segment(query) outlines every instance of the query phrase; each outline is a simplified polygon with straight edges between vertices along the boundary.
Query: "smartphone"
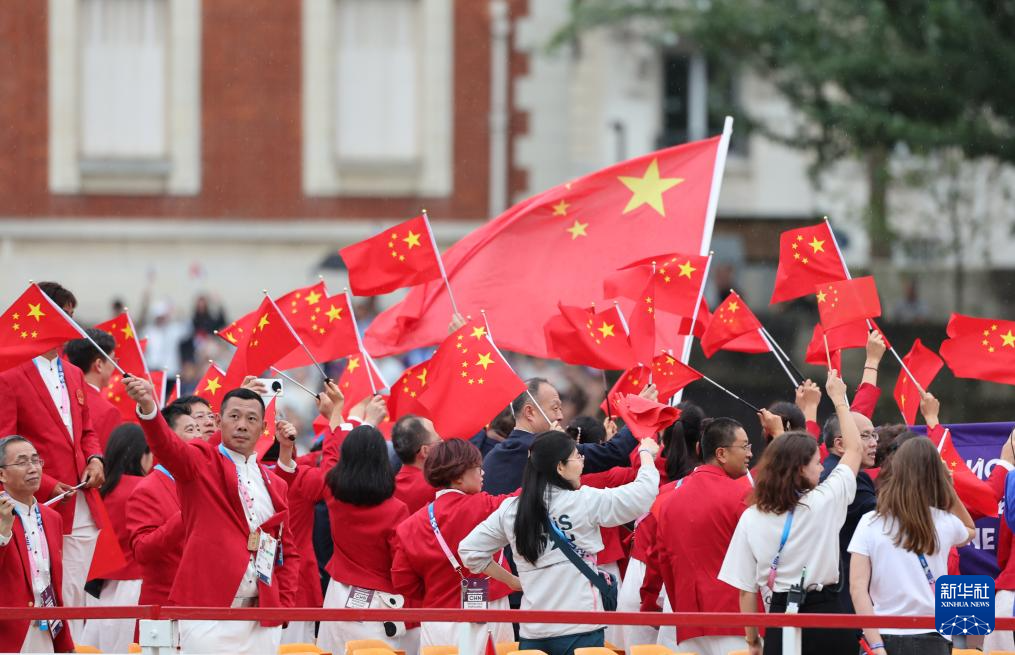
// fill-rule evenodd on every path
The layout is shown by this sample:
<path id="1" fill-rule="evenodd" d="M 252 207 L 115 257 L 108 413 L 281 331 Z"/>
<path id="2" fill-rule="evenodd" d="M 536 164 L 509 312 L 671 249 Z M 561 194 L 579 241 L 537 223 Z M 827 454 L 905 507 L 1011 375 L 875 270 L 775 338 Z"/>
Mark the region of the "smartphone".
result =
<path id="1" fill-rule="evenodd" d="M 267 404 L 271 399 L 284 396 L 283 380 L 279 378 L 259 378 L 254 382 L 258 382 L 264 385 L 268 392 L 262 395 L 263 401 Z"/>

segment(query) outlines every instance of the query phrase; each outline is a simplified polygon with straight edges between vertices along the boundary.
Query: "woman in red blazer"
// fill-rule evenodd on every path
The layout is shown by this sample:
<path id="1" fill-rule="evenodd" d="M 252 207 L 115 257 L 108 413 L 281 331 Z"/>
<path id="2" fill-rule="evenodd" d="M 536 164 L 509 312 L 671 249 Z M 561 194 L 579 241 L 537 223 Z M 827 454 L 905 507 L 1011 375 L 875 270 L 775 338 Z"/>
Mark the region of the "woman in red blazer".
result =
<path id="1" fill-rule="evenodd" d="M 482 457 L 478 448 L 468 441 L 452 439 L 433 446 L 424 464 L 424 475 L 427 482 L 438 490 L 434 501 L 413 514 L 398 527 L 392 571 L 392 581 L 396 590 L 418 605 L 428 608 L 462 608 L 466 606 L 463 597 L 463 577 L 478 589 L 486 588 L 488 607 L 492 609 L 509 609 L 508 595 L 512 590 L 500 582 L 472 574 L 462 567 L 457 555 L 459 542 L 494 511 L 508 496 L 495 496 L 482 492 Z M 423 622 L 421 633 L 421 646 L 459 644 L 458 623 Z M 474 652 L 484 652 L 488 629 L 496 643 L 514 640 L 512 626 L 507 623 L 473 625 L 477 642 Z M 454 566 L 438 541 L 430 519 L 431 505 L 438 530 L 455 562 Z M 483 606 L 468 604 L 470 608 Z"/>
<path id="2" fill-rule="evenodd" d="M 123 568 L 104 577 L 99 598 L 89 595 L 86 599 L 88 606 L 129 606 L 138 604 L 142 580 L 141 567 L 134 560 L 130 546 L 130 533 L 127 528 L 126 511 L 127 501 L 153 466 L 153 456 L 146 442 L 143 430 L 137 424 L 123 424 L 114 429 L 110 435 L 105 454 L 107 477 L 100 491 L 126 562 Z M 105 652 L 126 652 L 135 634 L 135 620 L 94 619 L 86 621 L 79 643 L 94 646 Z"/>

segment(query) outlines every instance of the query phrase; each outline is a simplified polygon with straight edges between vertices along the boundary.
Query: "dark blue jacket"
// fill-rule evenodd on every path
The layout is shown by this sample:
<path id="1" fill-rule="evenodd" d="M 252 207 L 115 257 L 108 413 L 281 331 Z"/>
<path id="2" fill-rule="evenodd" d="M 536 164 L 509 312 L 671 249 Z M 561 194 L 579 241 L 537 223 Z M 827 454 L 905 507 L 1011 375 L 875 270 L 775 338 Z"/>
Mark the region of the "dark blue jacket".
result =
<path id="1" fill-rule="evenodd" d="M 532 433 L 523 430 L 515 429 L 484 458 L 483 466 L 484 476 L 483 490 L 491 494 L 511 494 L 520 488 L 524 469 L 534 437 Z M 639 443 L 625 426 L 611 441 L 598 444 L 578 444 L 577 449 L 585 457 L 583 473 L 593 473 L 605 471 L 614 467 L 630 465 L 630 454 Z"/>

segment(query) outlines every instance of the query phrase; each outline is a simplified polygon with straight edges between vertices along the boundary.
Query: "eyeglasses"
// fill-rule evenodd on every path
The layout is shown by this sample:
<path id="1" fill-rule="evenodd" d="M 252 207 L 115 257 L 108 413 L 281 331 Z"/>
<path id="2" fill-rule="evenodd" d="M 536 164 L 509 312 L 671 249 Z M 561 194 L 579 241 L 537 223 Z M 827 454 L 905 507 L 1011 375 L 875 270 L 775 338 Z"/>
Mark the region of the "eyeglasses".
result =
<path id="1" fill-rule="evenodd" d="M 13 463 L 5 465 L 0 465 L 0 468 L 8 468 L 12 467 L 25 468 L 35 467 L 42 468 L 44 465 L 44 460 L 37 456 L 30 458 L 18 458 Z"/>
<path id="2" fill-rule="evenodd" d="M 192 413 L 191 416 L 194 420 L 198 421 L 202 421 L 208 419 L 214 419 L 216 415 L 210 412 L 204 412 L 200 413 Z"/>
<path id="3" fill-rule="evenodd" d="M 860 436 L 863 441 L 878 443 L 879 437 L 878 433 L 872 430 L 861 432 Z"/>
<path id="4" fill-rule="evenodd" d="M 578 453 L 574 456 L 576 457 L 569 458 L 565 460 L 566 462 L 575 461 L 585 461 L 585 457 L 582 453 Z"/>
<path id="5" fill-rule="evenodd" d="M 752 444 L 749 442 L 744 444 L 732 444 L 727 448 L 735 448 L 744 450 L 746 452 L 752 452 Z"/>

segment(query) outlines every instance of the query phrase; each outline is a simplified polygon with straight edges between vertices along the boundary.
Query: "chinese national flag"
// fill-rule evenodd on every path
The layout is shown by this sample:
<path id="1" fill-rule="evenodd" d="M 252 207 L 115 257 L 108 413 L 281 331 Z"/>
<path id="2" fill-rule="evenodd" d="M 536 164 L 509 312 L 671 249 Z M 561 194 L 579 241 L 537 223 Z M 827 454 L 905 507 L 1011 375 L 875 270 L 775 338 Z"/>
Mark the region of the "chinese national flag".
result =
<path id="1" fill-rule="evenodd" d="M 832 368 L 841 372 L 841 350 L 853 348 L 861 348 L 866 346 L 869 331 L 865 320 L 860 320 L 827 330 L 823 329 L 820 323 L 815 325 L 811 341 L 808 345 L 804 361 L 811 364 L 824 367 L 828 365 L 825 347 L 825 337 L 828 341 L 828 351 L 831 356 Z"/>
<path id="2" fill-rule="evenodd" d="M 954 447 L 949 430 L 945 429 L 944 434 L 938 446 L 938 450 L 944 462 L 952 474 L 953 482 L 958 497 L 971 513 L 977 513 L 985 517 L 996 517 L 998 513 L 998 501 L 992 489 L 969 469 L 965 461 Z"/>
<path id="3" fill-rule="evenodd" d="M 301 298 L 281 298 L 277 303 L 282 311 L 287 313 L 288 319 L 296 332 L 319 363 L 327 362 L 347 356 L 358 351 L 358 339 L 348 303 L 348 297 L 344 294 L 337 294 L 326 298 L 314 291 Z M 275 367 L 283 370 L 313 365 L 303 348 L 297 348 L 278 362 Z M 319 284 L 323 290 L 323 282 Z"/>
<path id="4" fill-rule="evenodd" d="M 392 387 L 387 403 L 389 415 L 396 421 L 403 416 L 411 414 L 427 416 L 427 409 L 419 402 L 418 398 L 425 388 L 428 382 L 429 370 L 431 365 L 429 360 L 415 365 L 404 371 L 401 376 Z"/>
<path id="5" fill-rule="evenodd" d="M 859 321 L 881 316 L 881 308 L 874 278 L 868 276 L 849 280 L 817 285 L 816 290 L 817 303 L 821 323 L 824 328 L 830 329 Z"/>
<path id="6" fill-rule="evenodd" d="M 85 338 L 84 332 L 33 282 L 25 292 L 12 303 L 0 316 L 0 371 L 9 369 L 48 351 L 58 348 L 71 339 Z"/>
<path id="7" fill-rule="evenodd" d="M 650 280 L 654 280 L 654 303 L 657 310 L 688 317 L 693 313 L 694 305 L 699 296 L 708 257 L 704 256 L 672 253 L 643 259 L 629 264 L 606 278 L 604 282 L 604 292 L 607 298 L 622 297 L 637 301 L 643 298 L 643 292 Z"/>
<path id="8" fill-rule="evenodd" d="M 203 377 L 199 380 L 194 390 L 194 394 L 208 401 L 213 411 L 218 412 L 221 404 L 221 399 L 230 389 L 224 388 L 226 373 L 215 363 L 211 362 Z"/>
<path id="9" fill-rule="evenodd" d="M 655 355 L 662 349 L 657 344 L 657 318 L 658 282 L 650 276 L 640 297 L 634 301 L 634 305 L 628 316 L 629 341 L 635 360 L 639 362 L 650 362 Z"/>
<path id="10" fill-rule="evenodd" d="M 272 397 L 265 407 L 264 419 L 265 423 L 264 429 L 255 446 L 255 450 L 258 460 L 271 448 L 275 441 L 276 427 L 276 403 L 277 397 Z"/>
<path id="11" fill-rule="evenodd" d="M 753 335 L 758 343 L 751 344 L 759 349 L 744 352 L 767 352 L 769 348 L 758 332 L 762 326 L 756 317 L 739 295 L 735 292 L 731 292 L 719 306 L 713 314 L 705 331 L 701 338 L 700 344 L 706 357 L 710 357 L 717 351 L 725 348 L 730 343 L 737 339 L 746 335 Z"/>
<path id="12" fill-rule="evenodd" d="M 598 313 L 593 306 L 585 309 L 558 304 L 559 314 L 551 318 L 544 326 L 548 354 L 570 364 L 583 365 L 601 369 L 624 369 L 633 364 L 636 359 L 628 336 L 625 330 L 624 319 L 617 307 L 612 306 Z"/>
<path id="13" fill-rule="evenodd" d="M 141 345 L 128 312 L 124 311 L 116 317 L 106 322 L 95 325 L 95 328 L 109 333 L 115 340 L 115 353 L 119 366 L 126 372 L 139 377 L 148 378 L 148 368 L 145 362 Z"/>
<path id="14" fill-rule="evenodd" d="M 241 340 L 246 338 L 250 331 L 256 324 L 257 319 L 256 312 L 252 312 L 237 319 L 223 329 L 215 331 L 216 336 L 220 337 L 232 345 L 237 346 Z"/>
<path id="15" fill-rule="evenodd" d="M 136 413 L 136 403 L 126 394 L 122 381 L 122 376 L 118 371 L 114 371 L 111 376 L 107 385 L 103 388 L 102 392 L 108 401 L 117 408 L 123 421 L 125 422 L 140 423 Z M 157 395 L 158 390 L 154 391 Z"/>
<path id="16" fill-rule="evenodd" d="M 624 372 L 607 394 L 607 400 L 615 395 L 639 394 L 644 387 L 649 383 L 651 370 L 651 381 L 657 388 L 659 402 L 665 403 L 677 392 L 696 380 L 701 379 L 702 375 L 692 368 L 682 363 L 675 357 L 666 352 L 653 358 L 651 366 L 639 365 L 631 368 Z M 613 414 L 612 408 L 608 406 L 605 399 L 600 407 L 606 414 Z"/>
<path id="17" fill-rule="evenodd" d="M 608 391 L 604 400 L 600 405 L 600 409 L 609 417 L 615 414 L 612 404 L 612 397 L 617 396 L 624 396 L 630 394 L 638 395 L 649 383 L 651 371 L 651 366 L 639 364 L 623 372 L 612 387 Z M 663 400 L 661 394 L 659 400 Z"/>
<path id="18" fill-rule="evenodd" d="M 338 385 L 344 397 L 344 411 L 347 417 L 349 411 L 362 400 L 372 395 L 375 390 L 379 392 L 388 386 L 375 366 L 371 357 L 364 355 L 361 351 L 349 356 L 346 366 L 338 381 Z"/>
<path id="19" fill-rule="evenodd" d="M 504 359 L 482 324 L 470 321 L 443 341 L 430 361 L 428 383 L 418 400 L 426 409 L 438 433 L 445 438 L 468 438 L 477 432 L 525 390 L 525 385 Z"/>
<path id="20" fill-rule="evenodd" d="M 350 289 L 356 296 L 369 296 L 383 294 L 405 287 L 418 285 L 441 278 L 439 254 L 435 249 L 425 217 L 421 215 L 386 230 L 380 234 L 340 250 L 339 254 L 348 268 Z"/>
<path id="21" fill-rule="evenodd" d="M 151 381 L 153 385 L 156 398 L 160 409 L 165 406 L 166 393 L 167 387 L 166 370 L 155 370 L 150 373 Z"/>
<path id="22" fill-rule="evenodd" d="M 920 386 L 926 391 L 944 364 L 937 354 L 923 345 L 920 339 L 916 339 L 909 353 L 903 358 L 903 362 L 913 374 Z M 904 370 L 900 370 L 893 393 L 894 398 L 908 425 L 915 424 L 917 411 L 921 400 L 920 394 Z"/>
<path id="23" fill-rule="evenodd" d="M 827 221 L 818 224 L 783 232 L 780 237 L 779 261 L 771 303 L 783 302 L 812 294 L 817 285 L 828 282 L 833 282 L 847 279 L 848 275 L 835 245 L 834 239 Z"/>
<path id="24" fill-rule="evenodd" d="M 230 363 L 228 374 L 230 380 L 237 376 L 241 382 L 244 375 L 258 375 L 300 346 L 293 331 L 270 298 L 265 297 L 256 313 L 257 319 L 245 334 L 245 339 L 241 339 L 234 354 L 234 361 Z"/>
<path id="25" fill-rule="evenodd" d="M 705 226 L 720 136 L 659 151 L 620 163 L 550 189 L 519 203 L 457 242 L 444 253 L 444 265 L 460 311 L 475 314 L 484 308 L 500 348 L 543 358 L 551 356 L 546 338 L 531 326 L 541 326 L 559 314 L 558 304 L 580 307 L 602 296 L 604 279 L 618 268 L 659 253 L 661 243 L 676 252 L 697 253 L 707 249 L 711 237 Z M 384 356 L 442 342 L 452 307 L 444 284 L 436 279 L 410 291 L 406 298 L 377 317 L 366 332 L 365 344 L 371 353 Z"/>
<path id="26" fill-rule="evenodd" d="M 617 394 L 611 398 L 611 402 L 617 413 L 624 421 L 633 434 L 640 439 L 653 437 L 678 419 L 681 413 L 679 409 L 632 394 L 623 395 Z"/>
<path id="27" fill-rule="evenodd" d="M 956 377 L 979 379 L 1008 384 L 1015 384 L 1015 322 L 1007 321 L 975 318 L 952 313 L 948 327 L 949 338 L 944 341 L 940 348 L 940 355 Z"/>
<path id="28" fill-rule="evenodd" d="M 97 510 L 94 519 L 99 531 L 86 580 L 101 579 L 118 572 L 128 565 L 104 503 L 95 491 L 90 491 L 96 494 L 95 498 Z"/>

